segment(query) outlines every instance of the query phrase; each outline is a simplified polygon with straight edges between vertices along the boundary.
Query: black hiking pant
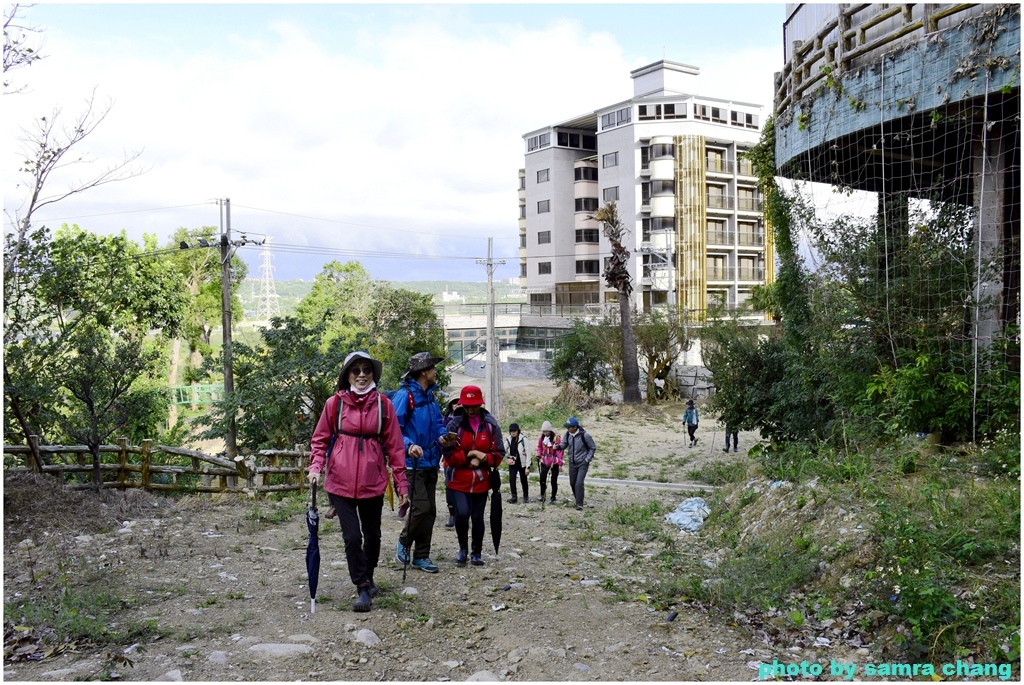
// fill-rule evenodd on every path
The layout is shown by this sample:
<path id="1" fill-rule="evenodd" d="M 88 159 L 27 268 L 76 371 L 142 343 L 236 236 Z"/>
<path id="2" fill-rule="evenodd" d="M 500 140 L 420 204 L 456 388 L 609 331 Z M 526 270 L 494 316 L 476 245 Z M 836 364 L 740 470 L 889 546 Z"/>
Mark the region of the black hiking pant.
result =
<path id="1" fill-rule="evenodd" d="M 455 506 L 455 527 L 460 549 L 469 549 L 470 554 L 481 555 L 485 528 L 484 517 L 489 490 L 479 493 L 467 493 L 453 490 L 452 495 Z M 470 523 L 472 527 L 472 547 L 469 546 Z"/>
<path id="2" fill-rule="evenodd" d="M 542 464 L 540 468 L 540 479 L 541 501 L 545 499 L 546 493 L 547 477 L 550 470 L 551 478 L 551 498 L 556 499 L 558 486 L 557 481 L 559 473 L 559 466 L 557 463 L 549 466 Z"/>
<path id="3" fill-rule="evenodd" d="M 358 587 L 367 585 L 372 581 L 374 571 L 378 564 L 381 545 L 381 524 L 384 495 L 378 497 L 363 499 L 348 498 L 328 493 L 329 500 L 336 510 L 342 531 L 346 558 L 351 580 Z"/>
<path id="4" fill-rule="evenodd" d="M 526 467 L 514 465 L 509 466 L 509 480 L 511 496 L 514 499 L 518 499 L 516 483 L 516 478 L 518 473 L 522 487 L 524 498 L 528 498 L 528 476 Z"/>
<path id="5" fill-rule="evenodd" d="M 569 476 L 570 486 L 574 496 L 576 506 L 581 507 L 584 503 L 584 480 L 589 469 L 590 464 L 586 462 L 578 463 L 569 462 Z"/>

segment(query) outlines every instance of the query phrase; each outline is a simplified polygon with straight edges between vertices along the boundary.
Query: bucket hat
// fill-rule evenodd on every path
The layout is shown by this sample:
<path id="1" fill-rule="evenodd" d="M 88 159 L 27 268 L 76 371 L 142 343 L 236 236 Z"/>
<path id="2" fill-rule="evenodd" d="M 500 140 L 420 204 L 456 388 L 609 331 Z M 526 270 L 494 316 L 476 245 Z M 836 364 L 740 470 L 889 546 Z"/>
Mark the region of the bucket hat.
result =
<path id="1" fill-rule="evenodd" d="M 350 388 L 349 375 L 349 369 L 352 364 L 360 360 L 366 360 L 370 362 L 373 369 L 373 377 L 374 383 L 379 383 L 382 372 L 382 364 L 379 360 L 374 359 L 367 353 L 363 351 L 355 351 L 346 356 L 341 371 L 339 379 L 339 387 L 346 390 Z"/>
<path id="2" fill-rule="evenodd" d="M 425 351 L 414 354 L 410 357 L 407 370 L 400 377 L 404 379 L 417 373 L 435 366 L 443 361 L 447 358 L 436 357 Z"/>

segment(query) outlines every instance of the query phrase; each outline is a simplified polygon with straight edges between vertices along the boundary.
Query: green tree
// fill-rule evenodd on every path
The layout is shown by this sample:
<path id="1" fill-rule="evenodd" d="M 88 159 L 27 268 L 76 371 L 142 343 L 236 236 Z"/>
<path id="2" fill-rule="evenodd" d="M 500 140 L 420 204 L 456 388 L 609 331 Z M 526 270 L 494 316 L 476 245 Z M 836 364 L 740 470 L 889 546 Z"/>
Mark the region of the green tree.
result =
<path id="1" fill-rule="evenodd" d="M 573 319 L 571 330 L 557 339 L 551 366 L 547 376 L 557 383 L 573 383 L 580 387 L 586 394 L 593 395 L 598 388 L 605 388 L 612 380 L 612 372 L 601 353 L 596 328 L 581 319 Z"/>
<path id="2" fill-rule="evenodd" d="M 137 326 L 123 328 L 115 338 L 109 329 L 90 322 L 78 328 L 70 338 L 70 354 L 62 358 L 58 373 L 61 387 L 69 393 L 65 432 L 74 442 L 88 447 L 93 459 L 93 481 L 97 491 L 103 487 L 99 447 L 115 434 L 124 434 L 129 428 L 153 419 L 154 405 L 161 406 L 166 414 L 167 392 L 135 388 L 136 380 L 154 374 L 161 355 L 153 341 L 145 341 L 146 332 Z"/>
<path id="3" fill-rule="evenodd" d="M 637 351 L 630 312 L 630 296 L 633 288 L 628 268 L 630 254 L 622 242 L 627 230 L 618 215 L 616 203 L 610 202 L 593 214 L 590 218 L 603 223 L 603 234 L 611 241 L 612 253 L 604 272 L 604 277 L 608 286 L 618 290 L 619 312 L 619 319 L 622 331 L 621 359 L 623 400 L 626 403 L 641 403 L 639 387 L 639 368 L 637 360 Z"/>
<path id="4" fill-rule="evenodd" d="M 32 434 L 63 441 L 69 434 L 67 415 L 81 412 L 75 403 L 83 401 L 68 392 L 71 376 L 80 377 L 90 360 L 82 358 L 82 349 L 113 350 L 114 358 L 124 363 L 123 348 L 116 347 L 154 330 L 160 335 L 176 335 L 187 299 L 172 269 L 153 253 L 156 245 L 152 240 L 143 249 L 124 235 L 98 236 L 75 227 L 64 226 L 52 239 L 45 228 L 35 229 L 18 247 L 14 233 L 5 237 L 5 259 L 11 260 L 11 275 L 4 280 L 4 351 L 5 433 L 26 438 Z M 116 414 L 133 409 L 116 401 L 96 405 L 112 415 L 101 419 L 114 424 L 124 423 Z M 127 367 L 117 383 L 121 396 L 126 376 L 134 380 L 145 375 L 149 367 Z M 105 331 L 111 344 L 101 345 L 96 331 Z M 95 383 L 113 383 L 115 379 L 95 379 Z M 109 365 L 110 360 L 105 357 L 94 363 Z"/>
<path id="5" fill-rule="evenodd" d="M 312 289 L 299 303 L 296 309 L 296 316 L 311 326 L 323 322 L 328 323 L 328 333 L 342 335 L 345 330 L 350 333 L 364 326 L 365 319 L 372 299 L 373 281 L 368 271 L 357 261 L 350 261 L 343 263 L 334 260 L 324 265 L 320 273 L 315 277 Z"/>
<path id="6" fill-rule="evenodd" d="M 443 325 L 434 308 L 432 296 L 402 289 L 382 281 L 378 281 L 373 284 L 372 297 L 365 322 L 371 340 L 369 352 L 384 364 L 381 386 L 389 390 L 396 389 L 401 383 L 400 375 L 407 369 L 409 357 L 418 352 L 427 351 L 438 357 L 445 357 L 445 342 Z M 448 371 L 443 366 L 438 368 L 437 384 L 442 388 L 449 384 Z"/>
<path id="7" fill-rule="evenodd" d="M 674 309 L 651 309 L 653 311 L 635 314 L 636 320 L 633 325 L 639 359 L 643 361 L 645 367 L 647 402 L 653 404 L 658 394 L 657 380 L 666 381 L 666 393 L 671 392 L 670 371 L 683 351 L 690 347 L 686 329 L 682 320 Z"/>

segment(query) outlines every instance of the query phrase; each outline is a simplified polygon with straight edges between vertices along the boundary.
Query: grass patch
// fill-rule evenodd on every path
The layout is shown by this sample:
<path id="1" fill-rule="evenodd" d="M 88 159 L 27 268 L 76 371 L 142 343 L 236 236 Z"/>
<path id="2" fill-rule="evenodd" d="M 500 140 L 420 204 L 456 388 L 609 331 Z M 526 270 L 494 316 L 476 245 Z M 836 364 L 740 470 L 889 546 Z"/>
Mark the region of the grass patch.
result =
<path id="1" fill-rule="evenodd" d="M 155 620 L 140 621 L 123 618 L 133 604 L 110 589 L 95 591 L 77 590 L 65 583 L 47 592 L 17 601 L 4 601 L 4 619 L 19 625 L 27 626 L 43 634 L 50 633 L 50 641 L 54 643 L 85 643 L 99 646 L 127 644 L 162 633 Z"/>
<path id="2" fill-rule="evenodd" d="M 712 462 L 706 463 L 698 469 L 692 469 L 687 472 L 687 477 L 692 480 L 711 485 L 719 486 L 731 483 L 738 483 L 745 480 L 749 464 L 744 461 L 737 460 L 728 462 Z"/>

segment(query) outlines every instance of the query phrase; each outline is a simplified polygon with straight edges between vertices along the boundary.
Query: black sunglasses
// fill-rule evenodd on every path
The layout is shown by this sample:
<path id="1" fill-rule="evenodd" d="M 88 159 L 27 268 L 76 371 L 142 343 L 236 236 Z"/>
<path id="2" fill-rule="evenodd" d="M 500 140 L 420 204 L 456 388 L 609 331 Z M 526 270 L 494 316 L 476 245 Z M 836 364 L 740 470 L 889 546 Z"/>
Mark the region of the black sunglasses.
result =
<path id="1" fill-rule="evenodd" d="M 362 374 L 369 375 L 373 376 L 373 367 L 368 365 L 354 365 L 350 368 L 349 373 L 353 375 L 358 375 Z"/>

